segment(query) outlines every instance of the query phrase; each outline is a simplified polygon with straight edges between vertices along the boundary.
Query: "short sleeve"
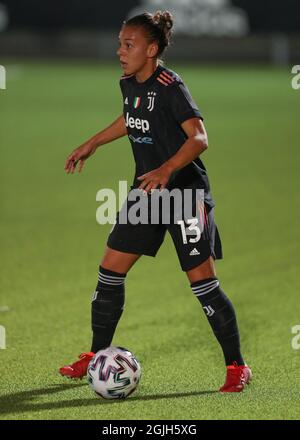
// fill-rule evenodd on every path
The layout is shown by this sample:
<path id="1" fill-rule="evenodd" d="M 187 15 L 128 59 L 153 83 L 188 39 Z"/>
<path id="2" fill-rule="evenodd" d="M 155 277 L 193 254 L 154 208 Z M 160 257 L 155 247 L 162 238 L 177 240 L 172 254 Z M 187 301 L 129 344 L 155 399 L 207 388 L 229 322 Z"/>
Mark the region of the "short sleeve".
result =
<path id="1" fill-rule="evenodd" d="M 124 80 L 122 79 L 120 79 L 119 83 L 122 95 L 124 96 Z"/>
<path id="2" fill-rule="evenodd" d="M 182 83 L 175 82 L 177 83 L 166 88 L 166 97 L 167 105 L 169 109 L 178 123 L 181 124 L 185 121 L 192 118 L 198 118 L 203 119 L 201 114 L 189 91 L 186 86 Z"/>

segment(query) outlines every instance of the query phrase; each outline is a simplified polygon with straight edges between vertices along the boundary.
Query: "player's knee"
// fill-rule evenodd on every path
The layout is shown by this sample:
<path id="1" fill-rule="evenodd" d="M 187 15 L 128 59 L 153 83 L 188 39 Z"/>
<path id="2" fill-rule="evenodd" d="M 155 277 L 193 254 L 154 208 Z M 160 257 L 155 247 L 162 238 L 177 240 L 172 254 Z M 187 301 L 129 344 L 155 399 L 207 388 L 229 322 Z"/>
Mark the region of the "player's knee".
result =
<path id="1" fill-rule="evenodd" d="M 186 272 L 189 279 L 191 283 L 196 283 L 202 281 L 204 281 L 211 278 L 216 278 L 216 272 L 213 258 L 211 257 L 210 257 L 202 263 L 196 267 Z"/>

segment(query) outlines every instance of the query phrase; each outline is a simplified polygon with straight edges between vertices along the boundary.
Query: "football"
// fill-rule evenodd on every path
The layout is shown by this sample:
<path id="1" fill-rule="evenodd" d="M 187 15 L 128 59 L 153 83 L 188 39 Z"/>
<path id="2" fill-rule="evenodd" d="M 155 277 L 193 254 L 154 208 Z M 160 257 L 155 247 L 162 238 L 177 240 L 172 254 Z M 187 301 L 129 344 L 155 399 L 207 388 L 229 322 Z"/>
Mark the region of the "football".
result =
<path id="1" fill-rule="evenodd" d="M 87 376 L 89 384 L 93 391 L 99 396 L 105 399 L 124 399 L 134 392 L 138 385 L 141 377 L 141 366 L 135 355 L 125 348 L 111 346 L 97 352 L 90 362 L 87 371 Z"/>

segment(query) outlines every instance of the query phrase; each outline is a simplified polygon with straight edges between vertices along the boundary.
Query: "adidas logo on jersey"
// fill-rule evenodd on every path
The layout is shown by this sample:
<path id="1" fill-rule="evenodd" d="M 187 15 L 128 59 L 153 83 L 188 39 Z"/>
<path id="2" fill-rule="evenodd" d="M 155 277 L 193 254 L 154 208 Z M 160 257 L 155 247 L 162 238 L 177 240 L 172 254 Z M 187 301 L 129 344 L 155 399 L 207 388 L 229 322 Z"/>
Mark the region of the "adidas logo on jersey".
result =
<path id="1" fill-rule="evenodd" d="M 124 103 L 126 105 L 128 105 L 128 97 L 126 97 Z"/>
<path id="2" fill-rule="evenodd" d="M 200 255 L 200 252 L 195 248 L 188 254 L 191 256 Z"/>
<path id="3" fill-rule="evenodd" d="M 150 130 L 150 125 L 148 121 L 143 119 L 138 118 L 130 117 L 128 111 L 126 114 L 125 123 L 126 127 L 135 128 L 142 131 L 144 133 Z"/>

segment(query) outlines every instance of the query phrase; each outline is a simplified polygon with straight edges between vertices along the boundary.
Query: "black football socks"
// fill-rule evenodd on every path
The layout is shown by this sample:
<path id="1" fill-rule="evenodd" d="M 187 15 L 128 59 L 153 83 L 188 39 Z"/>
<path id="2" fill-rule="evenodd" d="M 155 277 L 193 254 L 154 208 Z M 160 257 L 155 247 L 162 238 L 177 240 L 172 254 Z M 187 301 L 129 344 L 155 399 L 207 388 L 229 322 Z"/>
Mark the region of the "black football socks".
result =
<path id="1" fill-rule="evenodd" d="M 240 350 L 239 332 L 235 312 L 232 304 L 228 298 L 219 286 L 219 282 L 217 278 L 211 278 L 194 282 L 191 285 L 193 292 L 201 304 L 214 333 L 218 341 L 222 348 L 226 365 L 231 365 L 234 361 L 239 365 L 244 365 L 244 363 Z"/>
<path id="2" fill-rule="evenodd" d="M 112 340 L 118 323 L 122 314 L 125 302 L 125 287 L 124 285 L 126 274 L 117 273 L 106 269 L 100 266 L 99 273 L 98 283 L 92 299 L 92 324 L 93 338 L 91 351 L 95 353 L 98 351 L 111 345 Z"/>

